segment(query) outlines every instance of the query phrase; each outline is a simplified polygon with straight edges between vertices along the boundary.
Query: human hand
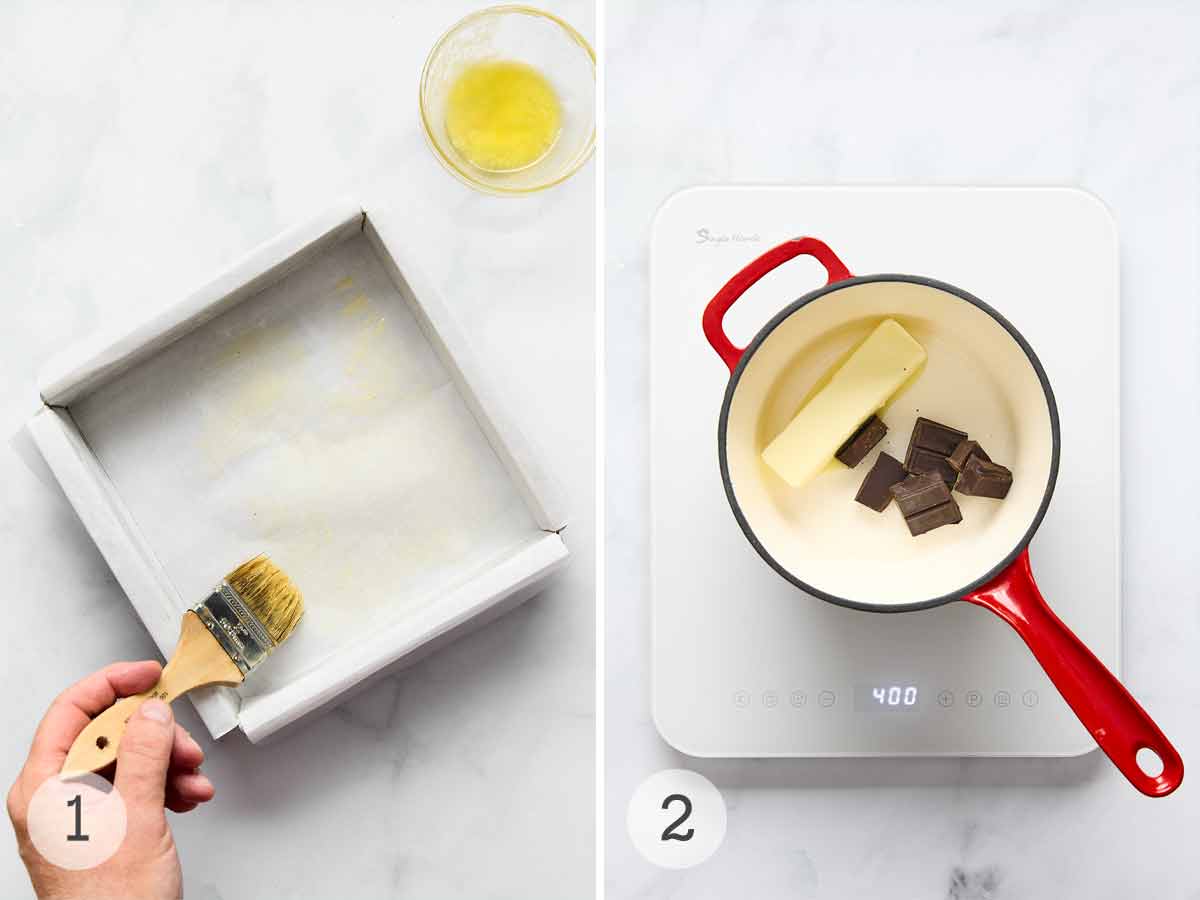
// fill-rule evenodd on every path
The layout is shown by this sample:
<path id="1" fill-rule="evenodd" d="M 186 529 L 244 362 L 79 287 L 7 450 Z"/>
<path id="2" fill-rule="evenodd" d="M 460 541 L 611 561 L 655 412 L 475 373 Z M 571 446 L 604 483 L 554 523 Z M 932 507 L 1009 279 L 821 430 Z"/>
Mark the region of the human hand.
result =
<path id="1" fill-rule="evenodd" d="M 170 706 L 158 700 L 147 700 L 129 721 L 119 746 L 113 782 L 125 805 L 127 829 L 123 843 L 114 855 L 94 868 L 74 871 L 55 866 L 40 854 L 29 839 L 27 812 L 32 795 L 46 780 L 58 774 L 74 739 L 93 718 L 121 698 L 147 691 L 161 675 L 161 665 L 153 661 L 115 663 L 79 681 L 54 700 L 37 730 L 26 762 L 7 796 L 7 810 L 17 836 L 19 851 L 38 897 L 49 900 L 177 900 L 183 895 L 179 858 L 164 811 L 187 812 L 215 796 L 212 782 L 197 770 L 205 758 L 201 748 L 185 729 L 175 723 Z"/>

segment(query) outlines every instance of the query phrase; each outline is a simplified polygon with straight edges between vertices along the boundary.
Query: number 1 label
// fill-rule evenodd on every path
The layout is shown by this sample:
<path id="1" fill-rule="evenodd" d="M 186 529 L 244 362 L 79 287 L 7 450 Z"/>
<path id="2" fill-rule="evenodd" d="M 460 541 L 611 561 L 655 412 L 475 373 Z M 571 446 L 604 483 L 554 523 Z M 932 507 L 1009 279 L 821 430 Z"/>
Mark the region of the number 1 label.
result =
<path id="1" fill-rule="evenodd" d="M 126 836 L 127 820 L 125 804 L 115 786 L 94 773 L 69 776 L 55 775 L 46 779 L 31 796 L 26 812 L 26 825 L 30 841 L 42 857 L 58 868 L 70 871 L 83 871 L 102 864 L 117 852 Z"/>
<path id="2" fill-rule="evenodd" d="M 74 831 L 66 836 L 66 840 L 71 842 L 84 841 L 90 841 L 89 835 L 82 833 L 82 794 L 77 794 L 71 799 L 66 802 L 67 807 L 74 807 Z"/>

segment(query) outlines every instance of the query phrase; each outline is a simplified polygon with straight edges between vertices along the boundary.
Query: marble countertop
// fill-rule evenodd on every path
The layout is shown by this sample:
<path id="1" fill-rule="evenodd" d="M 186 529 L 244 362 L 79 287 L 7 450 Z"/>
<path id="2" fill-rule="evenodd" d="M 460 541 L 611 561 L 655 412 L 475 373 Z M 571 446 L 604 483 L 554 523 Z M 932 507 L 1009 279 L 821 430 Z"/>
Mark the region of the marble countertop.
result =
<path id="1" fill-rule="evenodd" d="M 268 746 L 254 747 L 238 734 L 213 743 L 187 703 L 177 713 L 205 747 L 218 799 L 202 811 L 173 819 L 189 898 L 548 898 L 591 896 L 594 879 L 594 390 L 594 164 L 559 188 L 517 201 L 478 195 L 441 170 L 425 145 L 416 114 L 417 80 L 426 52 L 443 30 L 480 3 L 395 1 L 384 3 L 268 5 L 17 4 L 0 13 L 0 282 L 5 318 L 0 331 L 0 434 L 13 435 L 37 406 L 34 373 L 47 356 L 121 315 L 157 306 L 204 282 L 254 245 L 342 197 L 409 212 L 419 261 L 452 307 L 484 366 L 511 397 L 513 413 L 561 482 L 569 499 L 571 567 L 548 591 L 509 615 Z M 38 718 L 59 689 L 110 660 L 154 657 L 158 653 L 58 488 L 35 475 L 6 441 L 0 453 L 0 567 L 8 576 L 8 641 L 0 660 L 0 676 L 16 689 L 1 712 L 0 774 L 14 777 Z M 19 898 L 29 889 L 10 837 L 0 841 L 0 895 Z M 546 4 L 590 36 L 594 7 L 586 0 Z"/>
<path id="2" fill-rule="evenodd" d="M 649 710 L 647 357 L 648 243 L 652 214 L 669 194 L 688 185 L 717 183 L 1077 185 L 1099 194 L 1114 212 L 1121 234 L 1124 678 L 1193 766 L 1200 748 L 1200 700 L 1195 688 L 1200 639 L 1194 539 L 1200 516 L 1188 497 L 1200 488 L 1195 472 L 1164 477 L 1166 443 L 1186 454 L 1200 436 L 1197 297 L 1200 64 L 1195 55 L 1200 19 L 1191 3 L 1159 3 L 1140 11 L 1115 3 L 1015 3 L 989 6 L 883 2 L 788 4 L 610 0 L 607 4 L 607 329 L 606 878 L 610 900 L 633 898 L 941 898 L 972 900 L 1154 897 L 1193 900 L 1200 895 L 1200 861 L 1192 848 L 1200 821 L 1200 788 L 1190 782 L 1162 802 L 1142 798 L 1096 752 L 1075 760 L 696 760 L 674 752 L 656 733 Z M 637 855 L 625 832 L 625 808 L 636 785 L 655 770 L 695 768 L 722 789 L 730 812 L 725 843 L 707 863 L 681 873 L 656 869 Z"/>

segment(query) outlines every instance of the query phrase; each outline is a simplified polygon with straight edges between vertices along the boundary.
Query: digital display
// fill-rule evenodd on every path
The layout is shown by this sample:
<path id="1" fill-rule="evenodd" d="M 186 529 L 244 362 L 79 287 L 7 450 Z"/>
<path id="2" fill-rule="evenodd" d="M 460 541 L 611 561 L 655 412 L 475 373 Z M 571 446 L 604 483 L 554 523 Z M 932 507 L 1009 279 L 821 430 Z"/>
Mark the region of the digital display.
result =
<path id="1" fill-rule="evenodd" d="M 901 682 L 855 685 L 855 709 L 859 711 L 902 712 L 912 712 L 920 708 L 921 691 L 918 685 Z"/>

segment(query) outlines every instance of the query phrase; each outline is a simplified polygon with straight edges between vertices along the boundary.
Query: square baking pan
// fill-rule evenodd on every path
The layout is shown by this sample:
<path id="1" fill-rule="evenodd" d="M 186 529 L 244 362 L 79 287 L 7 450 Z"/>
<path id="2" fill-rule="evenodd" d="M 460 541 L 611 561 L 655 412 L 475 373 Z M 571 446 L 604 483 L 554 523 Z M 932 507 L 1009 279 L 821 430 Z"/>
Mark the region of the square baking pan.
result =
<path id="1" fill-rule="evenodd" d="M 262 245 L 208 284 L 154 316 L 70 349 L 49 361 L 38 378 L 43 407 L 29 423 L 31 436 L 161 651 L 171 655 L 183 613 L 239 562 L 264 551 L 290 575 L 305 595 L 306 617 L 292 637 L 238 688 L 208 688 L 189 695 L 214 738 L 240 727 L 256 743 L 318 709 L 335 704 L 376 675 L 403 666 L 532 596 L 569 555 L 559 533 L 567 522 L 558 492 L 478 367 L 442 300 L 404 254 L 398 227 L 383 214 L 346 203 Z"/>

